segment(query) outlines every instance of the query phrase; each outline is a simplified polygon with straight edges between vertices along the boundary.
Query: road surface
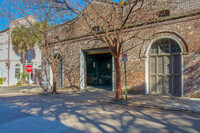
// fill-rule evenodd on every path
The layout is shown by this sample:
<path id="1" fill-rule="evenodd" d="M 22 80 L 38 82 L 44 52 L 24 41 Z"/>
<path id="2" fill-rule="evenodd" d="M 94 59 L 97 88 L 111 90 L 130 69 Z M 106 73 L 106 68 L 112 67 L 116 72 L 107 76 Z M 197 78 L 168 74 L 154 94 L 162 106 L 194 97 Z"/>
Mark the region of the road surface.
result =
<path id="1" fill-rule="evenodd" d="M 186 132 L 191 133 L 200 133 L 200 114 L 186 112 L 168 111 L 155 109 L 141 108 L 137 108 L 129 107 L 124 105 L 120 105 L 105 103 L 97 103 L 81 101 L 80 99 L 81 95 L 75 93 L 73 99 L 69 98 L 59 97 L 59 95 L 41 96 L 43 95 L 22 95 L 4 95 L 0 96 L 0 133 L 69 133 L 77 133 L 81 132 L 90 133 L 107 133 L 105 132 L 114 133 L 128 133 L 126 132 L 135 133 L 170 133 L 174 132 L 178 133 L 182 133 Z M 76 100 L 76 97 L 79 97 L 79 100 Z"/>

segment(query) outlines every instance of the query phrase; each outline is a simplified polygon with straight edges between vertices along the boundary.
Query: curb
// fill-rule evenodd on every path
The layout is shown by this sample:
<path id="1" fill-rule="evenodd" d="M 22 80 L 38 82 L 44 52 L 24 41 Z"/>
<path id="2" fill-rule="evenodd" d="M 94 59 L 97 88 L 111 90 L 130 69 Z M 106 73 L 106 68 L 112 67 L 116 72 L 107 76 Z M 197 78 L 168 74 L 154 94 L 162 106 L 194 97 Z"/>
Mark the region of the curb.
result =
<path id="1" fill-rule="evenodd" d="M 0 96 L 7 96 L 12 95 L 10 96 L 15 95 L 25 95 L 22 93 L 2 93 L 4 94 L 0 94 Z"/>
<path id="2" fill-rule="evenodd" d="M 196 110 L 179 108 L 166 107 L 153 105 L 147 105 L 141 104 L 141 105 L 129 103 L 125 103 L 124 101 L 124 103 L 120 103 L 112 101 L 105 101 L 91 100 L 83 100 L 83 101 L 91 103 L 107 103 L 114 104 L 123 105 L 131 107 L 141 107 L 146 108 L 157 109 L 168 110 L 173 111 L 188 112 L 196 113 L 200 114 L 200 111 Z"/>
<path id="3" fill-rule="evenodd" d="M 33 92 L 35 91 L 25 90 L 19 90 L 19 92 L 23 94 L 27 94 L 40 95 L 48 95 L 48 92 L 41 92 L 43 91 L 39 92 L 37 91 Z"/>
<path id="4" fill-rule="evenodd" d="M 189 109 L 183 108 L 179 108 L 167 107 L 152 105 L 139 105 L 133 104 L 129 104 L 127 105 L 131 107 L 132 106 L 139 107 L 150 108 L 154 109 L 152 108 L 157 109 L 168 110 L 173 111 L 188 112 L 196 113 L 200 114 L 200 111 L 196 110 Z"/>
<path id="5" fill-rule="evenodd" d="M 183 108 L 179 108 L 167 107 L 152 105 L 146 105 L 142 104 L 138 105 L 139 104 L 125 103 L 119 103 L 112 101 L 107 102 L 113 104 L 125 105 L 131 107 L 139 107 L 148 108 L 157 109 L 168 110 L 173 111 L 188 112 L 196 113 L 200 114 L 200 111 L 196 110 L 188 109 L 184 108 L 183 110 Z"/>

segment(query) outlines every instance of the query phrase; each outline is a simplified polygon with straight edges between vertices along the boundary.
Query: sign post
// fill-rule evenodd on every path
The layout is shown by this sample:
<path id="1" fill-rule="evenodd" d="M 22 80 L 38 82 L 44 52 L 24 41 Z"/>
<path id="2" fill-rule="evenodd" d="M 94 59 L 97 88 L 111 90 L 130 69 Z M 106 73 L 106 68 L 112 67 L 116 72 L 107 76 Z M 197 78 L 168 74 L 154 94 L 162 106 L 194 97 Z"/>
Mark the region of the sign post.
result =
<path id="1" fill-rule="evenodd" d="M 30 85 L 30 74 L 32 70 L 33 69 L 31 65 L 27 65 L 25 68 L 25 69 L 29 75 L 29 87 Z M 30 86 L 29 89 L 30 91 Z"/>
<path id="2" fill-rule="evenodd" d="M 125 76 L 125 90 L 126 100 L 127 102 L 127 87 L 126 74 L 126 66 L 127 58 L 127 54 L 125 53 L 123 54 L 122 55 L 122 61 L 124 62 L 124 66 Z"/>

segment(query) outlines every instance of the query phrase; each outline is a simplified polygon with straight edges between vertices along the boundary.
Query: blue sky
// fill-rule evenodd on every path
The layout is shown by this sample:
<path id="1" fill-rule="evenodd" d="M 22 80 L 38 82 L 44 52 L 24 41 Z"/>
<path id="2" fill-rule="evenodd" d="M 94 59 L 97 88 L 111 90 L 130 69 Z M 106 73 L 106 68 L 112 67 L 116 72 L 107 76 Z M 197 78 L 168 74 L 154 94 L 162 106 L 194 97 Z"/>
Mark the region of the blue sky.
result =
<path id="1" fill-rule="evenodd" d="M 18 11 L 18 10 L 13 9 L 12 6 L 11 6 L 8 4 L 9 0 L 0 0 L 0 11 L 4 10 L 3 9 L 5 10 L 4 13 L 7 11 L 10 11 L 8 12 L 12 11 L 11 12 L 10 15 L 14 17 L 11 18 L 16 19 L 21 17 L 23 16 L 19 16 Z M 2 17 L 0 14 L 0 31 L 1 31 L 9 27 L 9 21 L 12 20 L 8 17 Z M 77 0 L 82 6 L 83 0 Z M 113 1 L 120 1 L 118 0 L 110 0 Z M 74 16 L 70 18 L 72 18 L 76 16 L 77 15 L 72 15 Z M 65 19 L 67 20 L 71 19 L 69 18 Z M 8 15 L 8 13 L 5 14 Z"/>
<path id="2" fill-rule="evenodd" d="M 7 20 L 3 20 L 2 16 L 1 18 L 0 16 L 0 31 L 7 28 L 6 24 L 8 24 L 8 21 Z M 3 4 L 5 0 L 0 0 L 0 9 L 2 9 Z"/>
<path id="3" fill-rule="evenodd" d="M 4 15 L 15 16 L 15 18 L 19 18 L 20 16 L 16 14 L 15 15 L 16 11 L 14 9 L 13 10 L 9 4 L 9 0 L 0 0 L 0 11 L 4 13 L 6 14 Z M 0 13 L 0 31 L 5 29 L 9 27 L 9 21 L 14 17 L 9 18 L 9 17 L 2 16 Z M 10 15 L 5 12 L 8 11 L 11 13 Z"/>
<path id="4" fill-rule="evenodd" d="M 12 19 L 17 19 L 27 15 L 32 15 L 34 18 L 35 16 L 31 14 L 31 12 L 25 15 L 19 15 L 21 12 L 19 10 L 15 9 L 15 6 L 10 5 L 9 0 L 0 0 L 0 10 L 5 14 L 10 16 L 12 17 L 7 17 L 0 15 L 0 31 L 1 31 L 9 27 L 9 21 Z M 73 18 L 77 15 L 73 15 L 71 18 L 67 18 L 63 21 L 61 23 L 63 23 L 63 22 Z M 58 19 L 59 18 L 55 18 L 58 20 L 58 24 L 59 23 L 61 22 L 59 22 L 61 19 L 65 18 L 63 16 L 59 21 Z M 10 13 L 5 13 L 8 11 Z M 81 0 L 78 2 L 83 1 Z"/>

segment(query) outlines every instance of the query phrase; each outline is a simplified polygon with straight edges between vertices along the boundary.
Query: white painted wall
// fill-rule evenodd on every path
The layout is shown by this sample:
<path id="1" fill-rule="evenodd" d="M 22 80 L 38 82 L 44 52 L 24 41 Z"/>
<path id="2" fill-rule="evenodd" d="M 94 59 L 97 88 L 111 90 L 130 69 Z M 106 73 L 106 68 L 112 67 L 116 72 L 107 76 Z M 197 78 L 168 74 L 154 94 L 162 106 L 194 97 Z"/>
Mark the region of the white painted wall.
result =
<path id="1" fill-rule="evenodd" d="M 9 35 L 8 37 L 9 33 L 9 30 L 6 31 L 1 33 L 0 34 L 0 61 L 3 60 L 7 60 L 8 58 L 8 39 Z"/>
<path id="2" fill-rule="evenodd" d="M 31 24 L 29 23 L 33 23 L 38 21 L 32 16 L 27 16 L 27 17 L 16 19 L 9 22 L 9 24 L 11 29 L 15 27 L 15 26 L 19 26 L 22 25 L 27 26 Z"/>
<path id="3" fill-rule="evenodd" d="M 4 85 L 2 86 L 8 85 L 8 67 L 6 66 L 6 62 L 8 62 L 8 40 L 9 30 L 5 30 L 5 31 L 0 33 L 0 78 L 3 78 L 4 80 L 2 85 L 0 85 L 0 86 Z"/>
<path id="4" fill-rule="evenodd" d="M 22 72 L 22 69 L 23 67 L 20 61 L 10 61 L 10 67 L 9 80 L 9 85 L 16 85 L 18 81 L 17 82 L 17 78 L 15 78 L 15 66 L 16 64 L 20 64 L 21 68 L 20 72 Z"/>
<path id="5" fill-rule="evenodd" d="M 21 71 L 20 71 L 22 74 L 23 70 L 23 65 L 20 60 L 20 56 L 15 53 L 15 52 L 11 50 L 12 59 L 11 57 L 10 62 L 10 85 L 14 85 L 18 82 L 16 78 L 15 77 L 15 65 L 19 63 L 21 66 Z M 33 76 L 34 75 L 30 81 L 31 84 L 34 83 L 35 79 L 35 70 L 38 69 L 38 68 L 41 64 L 41 54 L 40 50 L 36 45 L 35 47 L 35 59 L 34 57 L 32 61 L 31 59 L 31 63 L 33 68 L 33 74 L 34 72 Z M 28 64 L 30 63 L 25 63 Z"/>
<path id="6" fill-rule="evenodd" d="M 25 22 L 27 21 L 27 19 L 21 18 L 20 19 L 14 20 L 10 22 L 10 28 L 11 29 L 7 30 L 1 32 L 0 30 L 0 79 L 1 77 L 5 78 L 5 81 L 3 85 L 8 85 L 8 67 L 6 66 L 6 62 L 8 62 L 8 44 L 10 43 L 10 50 L 9 54 L 10 56 L 9 60 L 10 64 L 9 75 L 9 85 L 16 85 L 17 81 L 18 82 L 16 78 L 15 77 L 15 66 L 16 64 L 20 64 L 21 68 L 21 74 L 23 71 L 23 66 L 21 62 L 21 56 L 15 52 L 15 51 L 11 42 L 11 37 L 9 41 L 9 36 L 14 27 L 19 24 L 19 23 L 23 25 L 27 25 L 29 23 Z M 33 70 L 35 73 L 35 69 L 39 69 L 38 68 L 41 64 L 41 51 L 38 46 L 37 44 L 33 49 L 34 49 L 35 56 L 34 57 L 30 62 L 32 63 Z M 36 22 L 36 21 L 32 16 L 28 18 L 30 22 Z M 30 83 L 34 83 L 34 79 L 35 78 L 34 76 Z"/>
<path id="7" fill-rule="evenodd" d="M 8 67 L 7 67 L 5 62 L 0 62 L 0 78 L 3 78 L 4 80 L 3 85 L 2 83 L 3 86 L 8 85 L 8 77 L 7 79 L 8 75 Z"/>
<path id="8" fill-rule="evenodd" d="M 85 52 L 81 50 L 80 53 L 80 87 L 81 89 L 85 89 L 87 87 L 86 82 L 86 57 Z"/>
<path id="9" fill-rule="evenodd" d="M 19 61 L 21 58 L 19 54 L 18 54 L 14 51 L 12 43 L 10 43 L 10 60 L 13 61 Z"/>

